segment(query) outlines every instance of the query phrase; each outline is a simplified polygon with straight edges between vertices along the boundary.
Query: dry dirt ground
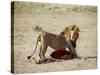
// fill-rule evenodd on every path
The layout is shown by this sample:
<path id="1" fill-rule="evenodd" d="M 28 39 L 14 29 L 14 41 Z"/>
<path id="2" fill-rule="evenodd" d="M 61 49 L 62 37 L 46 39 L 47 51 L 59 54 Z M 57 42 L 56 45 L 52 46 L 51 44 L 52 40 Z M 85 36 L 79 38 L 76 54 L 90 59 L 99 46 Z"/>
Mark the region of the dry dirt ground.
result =
<path id="1" fill-rule="evenodd" d="M 77 42 L 77 48 L 76 48 L 78 55 L 84 57 L 93 56 L 97 56 L 97 27 L 97 13 L 95 12 L 87 12 L 79 10 L 80 11 L 69 11 L 65 10 L 65 7 L 67 7 L 67 5 L 64 6 L 60 4 L 61 8 L 57 7 L 57 6 L 60 6 L 55 4 L 50 6 L 48 4 L 39 6 L 41 4 L 32 5 L 31 2 L 29 7 L 28 4 L 29 5 L 28 3 L 17 3 L 16 1 L 15 5 L 14 14 L 14 72 L 17 73 L 28 73 L 45 72 L 62 71 L 77 70 L 94 69 L 98 68 L 97 67 L 97 62 L 96 58 L 90 58 L 86 60 L 82 59 L 64 60 L 60 62 L 52 62 L 44 64 L 35 64 L 34 61 L 30 62 L 27 60 L 27 56 L 28 56 L 32 53 L 36 43 L 36 39 L 39 33 L 38 31 L 35 31 L 35 27 L 38 26 L 42 28 L 44 30 L 51 33 L 58 34 L 62 31 L 64 30 L 64 28 L 70 25 L 75 24 L 80 28 L 80 36 Z M 53 50 L 54 49 L 49 48 L 46 54 L 47 58 L 49 55 Z M 38 48 L 35 54 L 35 58 L 37 56 L 38 52 L 39 49 Z M 73 7 L 75 6 L 70 6 L 68 7 L 72 7 L 68 9 L 74 8 Z M 32 7 L 34 8 L 30 8 L 30 7 Z M 54 8 L 55 5 L 56 7 Z M 24 6 L 25 4 L 26 6 Z M 84 7 L 83 5 L 82 7 Z M 23 7 L 20 7 L 21 6 Z"/>

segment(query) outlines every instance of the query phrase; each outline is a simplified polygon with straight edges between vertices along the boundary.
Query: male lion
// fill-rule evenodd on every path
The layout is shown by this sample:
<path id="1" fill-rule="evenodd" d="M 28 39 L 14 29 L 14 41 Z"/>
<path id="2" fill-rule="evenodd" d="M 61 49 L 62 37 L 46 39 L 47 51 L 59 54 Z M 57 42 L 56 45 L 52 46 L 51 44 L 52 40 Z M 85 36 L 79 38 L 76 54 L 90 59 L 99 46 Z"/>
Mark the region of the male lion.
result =
<path id="1" fill-rule="evenodd" d="M 66 50 L 67 47 L 74 55 L 74 57 L 78 57 L 78 56 L 75 49 L 76 45 L 76 40 L 78 39 L 79 35 L 79 29 L 76 25 L 72 25 L 66 28 L 65 29 L 63 32 L 60 33 L 62 34 L 58 35 L 47 32 L 42 31 L 38 37 L 37 40 L 36 46 L 34 51 L 31 56 L 28 56 L 28 60 L 29 59 L 32 57 L 36 50 L 36 49 L 39 41 L 40 43 L 39 58 L 40 59 L 36 62 L 38 63 L 42 63 L 45 59 L 45 54 L 47 50 L 48 46 L 56 50 L 61 49 L 62 50 Z"/>

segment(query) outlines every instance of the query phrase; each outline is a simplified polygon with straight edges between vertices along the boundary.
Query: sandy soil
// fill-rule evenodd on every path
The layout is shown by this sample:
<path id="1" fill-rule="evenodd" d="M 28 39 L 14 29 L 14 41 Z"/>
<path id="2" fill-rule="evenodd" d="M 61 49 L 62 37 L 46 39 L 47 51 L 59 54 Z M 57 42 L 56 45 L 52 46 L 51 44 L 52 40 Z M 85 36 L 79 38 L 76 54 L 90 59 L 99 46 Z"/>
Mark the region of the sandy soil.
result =
<path id="1" fill-rule="evenodd" d="M 28 73 L 43 72 L 60 71 L 77 70 L 94 69 L 98 68 L 97 67 L 97 62 L 96 58 L 90 58 L 86 60 L 82 59 L 64 60 L 60 62 L 54 62 L 43 64 L 35 64 L 33 60 L 33 62 L 29 62 L 27 59 L 27 55 L 28 56 L 32 53 L 36 43 L 36 39 L 39 33 L 39 32 L 34 31 L 34 27 L 36 26 L 40 26 L 43 30 L 56 34 L 58 34 L 66 27 L 72 24 L 76 24 L 80 29 L 80 36 L 77 42 L 77 47 L 76 49 L 79 56 L 85 57 L 92 56 L 96 56 L 97 54 L 97 34 L 96 30 L 97 30 L 96 26 L 97 24 L 97 20 L 96 16 L 97 16 L 96 12 L 80 12 L 66 11 L 65 12 L 64 7 L 61 9 L 56 8 L 56 10 L 54 9 L 51 10 L 49 7 L 49 6 L 43 8 L 41 7 L 37 9 L 28 9 L 30 8 L 23 9 L 17 7 L 17 4 L 16 4 L 14 16 L 14 63 L 15 61 L 14 65 L 15 73 Z M 49 48 L 46 54 L 47 58 L 49 55 L 53 50 L 54 49 Z M 37 53 L 36 51 L 35 56 L 37 56 L 39 48 L 38 50 L 37 48 Z"/>

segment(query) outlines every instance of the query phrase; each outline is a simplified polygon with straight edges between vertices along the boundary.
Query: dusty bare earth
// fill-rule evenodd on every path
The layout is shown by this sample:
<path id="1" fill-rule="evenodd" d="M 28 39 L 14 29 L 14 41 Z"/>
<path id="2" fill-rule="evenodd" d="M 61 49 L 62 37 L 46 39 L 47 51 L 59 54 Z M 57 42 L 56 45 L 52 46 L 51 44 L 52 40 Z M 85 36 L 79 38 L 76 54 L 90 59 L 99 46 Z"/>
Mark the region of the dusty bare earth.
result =
<path id="1" fill-rule="evenodd" d="M 97 62 L 96 58 L 90 58 L 86 60 L 82 59 L 64 60 L 60 62 L 52 62 L 44 64 L 35 64 L 34 61 L 30 62 L 27 60 L 27 56 L 28 56 L 32 53 L 35 46 L 37 35 L 38 37 L 39 32 L 37 30 L 36 32 L 36 27 L 39 27 L 46 31 L 56 34 L 58 34 L 66 27 L 72 24 L 76 24 L 80 29 L 80 36 L 77 42 L 77 48 L 76 48 L 78 55 L 84 57 L 93 56 L 97 56 L 97 35 L 97 31 L 96 33 L 97 27 L 96 29 L 97 23 L 97 15 L 96 11 L 88 11 L 88 8 L 87 11 L 83 11 L 81 10 L 85 7 L 83 6 L 81 6 L 82 9 L 76 10 L 71 10 L 76 6 L 69 5 L 65 5 L 47 4 L 23 3 L 15 2 L 14 17 L 14 72 L 17 73 L 28 73 L 43 72 L 60 71 L 77 70 L 92 69 L 96 69 L 97 67 Z M 54 49 L 49 48 L 46 54 L 47 58 L 49 55 L 53 50 Z M 35 57 L 37 57 L 38 51 L 39 50 L 38 48 L 36 54 L 35 52 Z M 70 8 L 65 8 L 68 7 Z"/>

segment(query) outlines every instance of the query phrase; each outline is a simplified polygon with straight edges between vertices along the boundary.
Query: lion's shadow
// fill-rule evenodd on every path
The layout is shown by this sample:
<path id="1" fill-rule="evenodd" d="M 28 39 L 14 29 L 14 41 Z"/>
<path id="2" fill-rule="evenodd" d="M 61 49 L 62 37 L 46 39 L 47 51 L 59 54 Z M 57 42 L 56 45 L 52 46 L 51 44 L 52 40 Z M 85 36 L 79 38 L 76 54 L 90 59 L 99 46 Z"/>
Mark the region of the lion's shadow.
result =
<path id="1" fill-rule="evenodd" d="M 48 58 L 43 61 L 41 62 L 43 63 L 35 63 L 38 64 L 44 64 L 56 62 L 60 62 L 68 60 L 73 60 L 75 58 L 71 59 L 65 59 L 67 60 L 63 59 L 58 59 Z"/>

